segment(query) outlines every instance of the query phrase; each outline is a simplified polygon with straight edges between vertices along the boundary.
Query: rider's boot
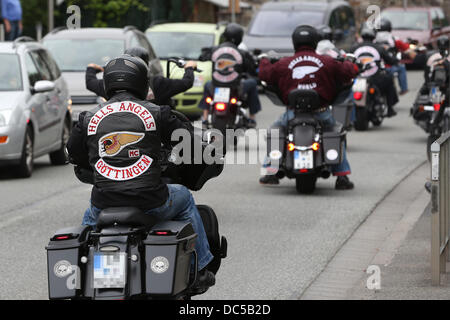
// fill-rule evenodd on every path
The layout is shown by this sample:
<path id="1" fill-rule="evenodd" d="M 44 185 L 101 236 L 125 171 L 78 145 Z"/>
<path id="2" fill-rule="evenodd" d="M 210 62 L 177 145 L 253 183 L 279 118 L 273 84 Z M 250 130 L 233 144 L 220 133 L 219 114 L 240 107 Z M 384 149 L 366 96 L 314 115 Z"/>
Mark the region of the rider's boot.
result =
<path id="1" fill-rule="evenodd" d="M 197 275 L 197 279 L 195 283 L 191 289 L 191 293 L 195 295 L 204 293 L 205 292 L 211 287 L 215 285 L 215 274 L 205 268 L 201 270 L 200 270 Z"/>
<path id="2" fill-rule="evenodd" d="M 335 189 L 340 190 L 349 190 L 354 188 L 354 185 L 347 176 L 338 176 L 336 180 Z"/>
<path id="3" fill-rule="evenodd" d="M 260 181 L 259 179 L 260 184 L 267 185 L 277 185 L 279 184 L 279 180 L 277 176 L 275 175 L 266 175 L 262 177 L 261 176 Z"/>

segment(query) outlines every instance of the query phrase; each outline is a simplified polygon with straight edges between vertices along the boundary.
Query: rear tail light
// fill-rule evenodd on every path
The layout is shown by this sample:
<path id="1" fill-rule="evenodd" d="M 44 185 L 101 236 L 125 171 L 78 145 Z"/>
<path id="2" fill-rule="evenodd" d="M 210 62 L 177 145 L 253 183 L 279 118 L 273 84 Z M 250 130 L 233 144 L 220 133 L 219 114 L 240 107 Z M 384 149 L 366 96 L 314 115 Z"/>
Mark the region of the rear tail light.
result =
<path id="1" fill-rule="evenodd" d="M 420 105 L 418 109 L 420 111 L 418 112 L 422 112 L 426 109 L 425 108 L 423 105 Z"/>
<path id="2" fill-rule="evenodd" d="M 58 241 L 69 240 L 74 239 L 78 237 L 78 234 L 59 234 L 61 235 L 56 235 L 50 240 L 54 241 Z"/>
<path id="3" fill-rule="evenodd" d="M 215 105 L 215 109 L 218 111 L 224 111 L 226 108 L 226 104 L 224 103 L 216 103 Z"/>
<path id="4" fill-rule="evenodd" d="M 151 235 L 162 236 L 168 236 L 175 235 L 178 233 L 175 233 L 169 230 L 157 230 L 152 232 L 151 231 Z"/>
<path id="5" fill-rule="evenodd" d="M 308 173 L 309 170 L 307 169 L 300 169 L 300 171 L 299 169 L 300 173 Z"/>
<path id="6" fill-rule="evenodd" d="M 8 136 L 0 136 L 0 144 L 3 144 L 7 142 L 8 140 Z"/>
<path id="7" fill-rule="evenodd" d="M 362 92 L 354 92 L 353 96 L 355 100 L 361 100 L 363 96 Z"/>
<path id="8" fill-rule="evenodd" d="M 374 94 L 375 93 L 375 89 L 374 88 L 370 88 L 369 91 L 370 94 Z"/>
<path id="9" fill-rule="evenodd" d="M 441 106 L 440 104 L 434 104 L 433 106 L 435 111 L 439 111 Z"/>

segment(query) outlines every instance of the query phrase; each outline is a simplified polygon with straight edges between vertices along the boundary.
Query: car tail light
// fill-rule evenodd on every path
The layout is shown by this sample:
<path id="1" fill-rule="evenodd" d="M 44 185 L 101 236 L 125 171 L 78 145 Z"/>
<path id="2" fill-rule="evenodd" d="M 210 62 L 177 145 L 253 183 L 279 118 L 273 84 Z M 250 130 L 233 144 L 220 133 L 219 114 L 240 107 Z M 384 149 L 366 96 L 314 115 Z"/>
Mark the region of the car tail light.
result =
<path id="1" fill-rule="evenodd" d="M 361 100 L 363 96 L 362 92 L 354 92 L 354 93 L 353 95 L 355 100 Z"/>
<path id="2" fill-rule="evenodd" d="M 226 104 L 224 103 L 216 103 L 215 105 L 215 109 L 218 111 L 224 111 L 226 108 Z"/>
<path id="3" fill-rule="evenodd" d="M 3 144 L 7 142 L 8 140 L 8 136 L 0 136 L 0 144 Z"/>
<path id="4" fill-rule="evenodd" d="M 439 111 L 441 106 L 440 104 L 434 104 L 433 106 L 435 111 Z"/>
<path id="5" fill-rule="evenodd" d="M 211 104 L 212 100 L 212 98 L 211 97 L 207 97 L 205 100 L 207 104 Z"/>
<path id="6" fill-rule="evenodd" d="M 231 104 L 236 104 L 237 103 L 237 99 L 235 98 L 233 98 L 230 100 Z"/>
<path id="7" fill-rule="evenodd" d="M 287 147 L 289 148 L 287 149 L 291 152 L 294 151 L 295 147 L 296 146 L 292 143 L 289 143 Z"/>
<path id="8" fill-rule="evenodd" d="M 320 147 L 320 144 L 316 142 L 314 144 L 313 142 L 312 148 L 314 151 L 318 151 Z"/>

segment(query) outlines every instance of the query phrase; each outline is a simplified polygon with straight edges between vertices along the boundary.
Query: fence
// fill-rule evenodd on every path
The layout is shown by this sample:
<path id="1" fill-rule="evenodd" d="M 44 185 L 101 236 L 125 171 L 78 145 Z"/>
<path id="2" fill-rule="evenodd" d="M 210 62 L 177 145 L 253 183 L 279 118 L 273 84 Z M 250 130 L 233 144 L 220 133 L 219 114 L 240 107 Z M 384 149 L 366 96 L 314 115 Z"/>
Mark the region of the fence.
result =
<path id="1" fill-rule="evenodd" d="M 432 226 L 431 247 L 431 262 L 432 284 L 436 286 L 440 285 L 441 275 L 447 272 L 446 264 L 449 259 L 450 210 L 450 131 L 441 136 L 438 140 L 431 145 L 431 176 L 432 180 L 431 193 L 431 222 Z"/>

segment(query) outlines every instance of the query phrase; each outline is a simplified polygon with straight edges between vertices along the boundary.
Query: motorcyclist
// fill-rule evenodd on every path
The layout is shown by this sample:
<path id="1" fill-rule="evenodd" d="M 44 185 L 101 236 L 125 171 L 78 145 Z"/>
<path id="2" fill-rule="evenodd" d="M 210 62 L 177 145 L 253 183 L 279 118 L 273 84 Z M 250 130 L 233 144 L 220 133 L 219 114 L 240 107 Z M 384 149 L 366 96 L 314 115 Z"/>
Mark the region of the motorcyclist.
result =
<path id="1" fill-rule="evenodd" d="M 245 51 L 238 48 L 242 41 L 244 32 L 243 28 L 239 24 L 233 23 L 227 24 L 227 26 L 223 34 L 224 42 L 220 46 L 213 48 L 209 51 L 205 51 L 200 58 L 201 61 L 207 61 L 211 60 L 213 63 L 213 70 L 217 70 L 218 61 L 215 61 L 215 53 L 226 48 L 232 48 L 236 50 L 236 54 L 240 56 L 241 63 L 237 63 L 232 67 L 239 75 L 246 74 L 255 77 L 257 76 L 256 68 L 256 64 L 253 58 L 248 51 Z M 258 94 L 257 85 L 257 81 L 253 78 L 248 78 L 241 81 L 243 92 L 247 96 L 246 100 L 249 106 L 250 118 L 248 124 L 254 128 L 256 125 L 255 116 L 261 109 L 261 105 Z M 203 110 L 203 123 L 208 124 L 209 107 L 211 106 L 205 101 L 212 89 L 212 82 L 208 81 L 205 85 L 204 90 L 204 95 L 199 104 L 199 108 Z"/>
<path id="2" fill-rule="evenodd" d="M 149 93 L 146 99 L 158 105 L 170 105 L 170 99 L 177 94 L 187 91 L 193 86 L 194 80 L 194 71 L 197 66 L 196 61 L 187 61 L 187 62 L 184 68 L 185 72 L 182 79 L 169 79 L 163 76 L 157 75 L 153 77 L 149 75 L 149 82 L 150 84 Z M 102 67 L 95 64 L 89 64 L 86 70 L 86 88 L 99 96 L 108 99 L 105 92 L 103 80 L 97 78 L 96 74 L 104 71 Z M 141 58 L 148 66 L 149 62 L 149 54 L 147 50 L 141 47 L 135 47 L 126 49 L 124 53 Z"/>
<path id="3" fill-rule="evenodd" d="M 324 55 L 328 55 L 333 58 L 336 59 L 340 58 L 345 52 L 344 52 L 336 47 L 333 41 L 333 35 L 332 31 L 330 27 L 326 25 L 322 25 L 317 28 L 317 29 L 319 33 L 320 39 L 317 45 L 316 52 L 318 54 Z"/>
<path id="4" fill-rule="evenodd" d="M 392 26 L 391 21 L 383 17 L 380 21 L 380 28 L 376 35 L 375 42 L 386 46 L 387 50 L 395 57 L 400 52 L 407 55 L 412 59 L 414 59 L 416 55 L 416 51 L 410 50 L 410 44 L 398 39 L 392 35 Z M 393 74 L 398 73 L 398 81 L 400 88 L 400 95 L 406 94 L 408 91 L 407 73 L 405 65 L 401 63 L 398 63 L 394 65 L 386 64 L 386 70 L 393 75 Z"/>
<path id="5" fill-rule="evenodd" d="M 314 27 L 307 25 L 300 25 L 293 31 L 292 38 L 295 51 L 294 56 L 283 58 L 272 65 L 269 59 L 263 57 L 260 62 L 259 73 L 260 79 L 270 85 L 278 86 L 284 103 L 288 103 L 288 94 L 295 89 L 313 89 L 319 94 L 323 106 L 313 116 L 324 124 L 325 129 L 334 127 L 335 121 L 329 107 L 337 95 L 337 88 L 339 83 L 345 83 L 351 81 L 358 73 L 358 66 L 348 61 L 341 62 L 325 55 L 319 55 L 315 52 L 319 35 Z M 351 172 L 344 148 L 344 158 L 341 164 L 332 167 L 332 172 L 337 177 L 335 188 L 339 190 L 354 189 L 354 184 L 349 180 L 348 176 Z M 278 168 L 273 168 L 268 157 L 263 166 L 267 174 L 260 178 L 260 184 L 279 184 L 276 174 Z M 271 129 L 280 129 L 280 134 L 285 131 L 289 121 L 295 117 L 293 110 L 290 110 L 284 114 L 272 125 Z M 304 72 L 296 72 L 304 70 Z"/>
<path id="6" fill-rule="evenodd" d="M 380 45 L 373 42 L 377 34 L 373 28 L 366 27 L 361 31 L 362 43 L 356 43 L 350 50 L 359 59 L 363 58 L 368 60 L 372 67 L 362 74 L 370 78 L 371 80 L 386 96 L 386 102 L 388 109 L 387 117 L 392 117 L 397 114 L 394 109 L 394 105 L 399 102 L 392 74 L 385 72 L 382 67 L 384 63 L 392 65 L 396 65 L 399 61 L 383 47 Z"/>
<path id="7" fill-rule="evenodd" d="M 94 226 L 102 209 L 110 207 L 139 207 L 147 214 L 154 216 L 159 220 L 177 220 L 190 222 L 198 236 L 195 247 L 198 257 L 198 265 L 199 275 L 196 289 L 204 292 L 209 287 L 215 284 L 215 275 L 205 268 L 213 258 L 202 221 L 190 191 L 181 185 L 163 183 L 161 179 L 161 167 L 160 162 L 161 144 L 174 146 L 175 142 L 171 141 L 172 133 L 178 129 L 188 130 L 192 139 L 194 139 L 193 128 L 190 124 L 179 120 L 168 106 L 158 106 L 145 100 L 148 92 L 149 85 L 147 64 L 140 58 L 125 54 L 110 61 L 105 67 L 104 76 L 105 93 L 110 99 L 92 110 L 81 113 L 78 122 L 74 127 L 67 145 L 67 149 L 72 163 L 94 172 L 94 181 L 91 196 L 91 206 L 86 210 L 82 224 Z"/>

